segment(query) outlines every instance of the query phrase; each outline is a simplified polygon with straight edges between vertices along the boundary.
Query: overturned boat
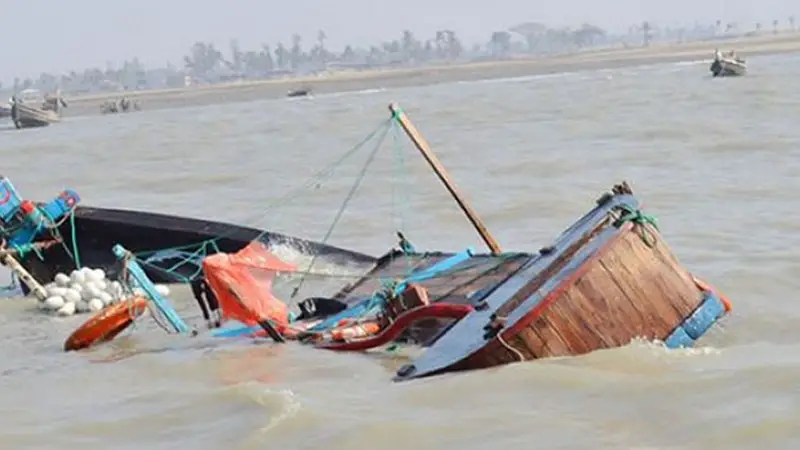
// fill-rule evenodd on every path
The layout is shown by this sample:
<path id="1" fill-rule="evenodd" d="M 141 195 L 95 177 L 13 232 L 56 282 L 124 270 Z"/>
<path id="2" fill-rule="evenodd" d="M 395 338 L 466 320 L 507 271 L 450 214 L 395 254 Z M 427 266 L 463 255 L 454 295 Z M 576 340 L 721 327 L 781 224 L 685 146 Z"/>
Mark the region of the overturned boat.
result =
<path id="1" fill-rule="evenodd" d="M 139 211 L 85 206 L 79 205 L 80 197 L 74 190 L 66 189 L 48 203 L 33 202 L 20 197 L 9 178 L 0 177 L 0 238 L 10 246 L 22 250 L 19 257 L 21 264 L 37 279 L 44 283 L 54 279 L 57 273 L 70 273 L 73 269 L 85 266 L 102 269 L 112 278 L 117 277 L 121 264 L 109 250 L 119 243 L 138 255 L 148 277 L 158 283 L 188 283 L 202 277 L 202 261 L 204 257 L 217 252 L 236 252 L 255 239 L 263 239 L 273 244 L 290 247 L 301 253 L 319 254 L 333 261 L 345 260 L 366 263 L 374 261 L 375 257 L 281 234 L 220 222 Z M 58 244 L 30 250 L 32 244 L 39 244 L 52 241 Z"/>
<path id="2" fill-rule="evenodd" d="M 714 56 L 714 59 L 711 64 L 709 69 L 713 77 L 724 77 L 741 76 L 747 74 L 747 67 L 746 62 L 744 59 L 737 56 L 734 51 L 723 53 L 716 49 Z"/>
<path id="3" fill-rule="evenodd" d="M 682 267 L 663 240 L 655 219 L 643 212 L 629 185 L 623 182 L 600 196 L 593 208 L 557 237 L 554 243 L 535 252 L 504 252 L 402 110 L 391 104 L 391 126 L 399 125 L 408 135 L 455 200 L 490 250 L 490 254 L 477 254 L 471 248 L 460 252 L 420 252 L 399 232 L 400 244 L 354 278 L 351 273 L 332 290 L 328 282 L 308 288 L 312 265 L 300 271 L 294 263 L 277 258 L 269 242 L 254 240 L 238 252 L 212 254 L 203 260 L 204 277 L 194 293 L 216 337 L 263 336 L 277 342 L 296 341 L 322 349 L 337 351 L 366 351 L 404 342 L 427 347 L 423 355 L 399 370 L 394 380 L 401 381 L 458 371 L 480 369 L 548 357 L 578 355 L 601 349 L 623 346 L 638 338 L 663 342 L 668 349 L 691 346 L 732 309 L 728 299 Z M 81 349 L 109 339 L 131 324 L 147 307 L 172 332 L 192 336 L 198 333 L 180 317 L 164 296 L 159 294 L 132 254 L 118 245 L 114 255 L 126 263 L 122 279 L 131 282 L 141 292 L 130 304 L 102 312 L 78 329 L 66 342 L 65 350 Z M 277 284 L 294 287 L 290 299 L 304 288 L 304 298 L 294 312 L 276 291 Z M 327 272 L 318 275 L 328 281 L 337 277 Z"/>

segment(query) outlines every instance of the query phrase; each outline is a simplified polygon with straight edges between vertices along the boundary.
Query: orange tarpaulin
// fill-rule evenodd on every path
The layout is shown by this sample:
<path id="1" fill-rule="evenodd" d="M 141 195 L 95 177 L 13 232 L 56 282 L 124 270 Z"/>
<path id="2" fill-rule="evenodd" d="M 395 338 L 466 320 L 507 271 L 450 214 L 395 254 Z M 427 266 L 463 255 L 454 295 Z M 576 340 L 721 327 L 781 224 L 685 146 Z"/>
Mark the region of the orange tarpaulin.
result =
<path id="1" fill-rule="evenodd" d="M 219 253 L 206 257 L 203 262 L 203 269 L 206 281 L 216 297 L 222 312 L 223 319 L 238 321 L 248 326 L 253 326 L 266 319 L 270 320 L 279 333 L 284 331 L 289 322 L 289 313 L 287 305 L 272 293 L 273 280 L 277 272 L 296 272 L 296 266 L 280 259 L 270 252 L 264 244 L 258 241 L 253 241 L 241 250 L 233 254 Z"/>

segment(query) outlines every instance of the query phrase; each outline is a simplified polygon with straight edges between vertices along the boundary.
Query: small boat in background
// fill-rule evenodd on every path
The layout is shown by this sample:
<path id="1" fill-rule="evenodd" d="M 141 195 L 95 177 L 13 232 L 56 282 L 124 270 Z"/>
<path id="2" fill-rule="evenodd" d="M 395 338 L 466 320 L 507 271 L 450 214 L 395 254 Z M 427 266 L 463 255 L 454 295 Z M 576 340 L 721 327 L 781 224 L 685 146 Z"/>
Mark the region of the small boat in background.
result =
<path id="1" fill-rule="evenodd" d="M 101 110 L 102 114 L 112 114 L 136 111 L 140 111 L 141 109 L 139 102 L 135 99 L 131 99 L 126 96 L 124 96 L 118 99 L 109 99 L 102 105 Z"/>
<path id="2" fill-rule="evenodd" d="M 19 95 L 12 97 L 12 103 L 10 112 L 12 121 L 17 129 L 43 127 L 61 121 L 60 112 L 62 107 L 67 107 L 67 103 L 60 94 L 60 90 L 57 90 L 54 95 L 50 95 L 42 96 L 38 90 L 30 89 L 22 91 Z"/>
<path id="3" fill-rule="evenodd" d="M 747 70 L 746 62 L 744 59 L 737 56 L 734 51 L 723 53 L 716 49 L 714 59 L 711 64 L 710 69 L 713 77 L 722 77 L 741 76 L 746 74 Z"/>
<path id="4" fill-rule="evenodd" d="M 312 92 L 312 88 L 304 87 L 306 88 L 301 88 L 293 90 L 291 90 L 287 93 L 287 97 L 305 97 L 310 96 Z"/>

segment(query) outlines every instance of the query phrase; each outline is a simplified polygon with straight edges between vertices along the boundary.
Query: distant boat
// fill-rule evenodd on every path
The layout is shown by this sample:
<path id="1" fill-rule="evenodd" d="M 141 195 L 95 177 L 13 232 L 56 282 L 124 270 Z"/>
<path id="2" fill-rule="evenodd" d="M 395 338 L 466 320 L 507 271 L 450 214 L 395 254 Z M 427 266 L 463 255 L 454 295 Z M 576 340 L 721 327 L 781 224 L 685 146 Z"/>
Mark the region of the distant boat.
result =
<path id="1" fill-rule="evenodd" d="M 742 58 L 736 56 L 734 50 L 724 54 L 717 50 L 716 50 L 713 62 L 712 62 L 709 70 L 711 71 L 713 77 L 722 77 L 741 76 L 746 74 L 747 70 L 746 61 Z"/>
<path id="2" fill-rule="evenodd" d="M 108 99 L 102 106 L 100 111 L 104 114 L 110 114 L 127 112 L 140 111 L 141 107 L 137 99 L 130 100 L 126 95 L 119 99 Z"/>
<path id="3" fill-rule="evenodd" d="M 38 90 L 28 89 L 23 91 L 17 96 L 13 97 L 10 113 L 11 118 L 16 128 L 20 129 L 27 128 L 43 127 L 55 123 L 60 122 L 60 111 L 62 107 L 67 107 L 67 102 L 60 96 L 60 90 L 57 90 L 55 94 L 42 97 Z"/>
<path id="4" fill-rule="evenodd" d="M 303 97 L 310 96 L 312 91 L 311 88 L 299 88 L 301 89 L 290 90 L 287 94 L 288 97 Z"/>

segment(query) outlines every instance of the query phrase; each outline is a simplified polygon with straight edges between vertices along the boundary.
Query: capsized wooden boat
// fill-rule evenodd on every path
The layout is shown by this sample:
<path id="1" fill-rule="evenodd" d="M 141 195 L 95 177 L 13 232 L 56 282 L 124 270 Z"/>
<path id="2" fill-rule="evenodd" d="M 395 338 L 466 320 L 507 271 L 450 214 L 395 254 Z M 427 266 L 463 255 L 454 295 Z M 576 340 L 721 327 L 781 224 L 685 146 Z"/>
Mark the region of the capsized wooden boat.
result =
<path id="1" fill-rule="evenodd" d="M 682 267 L 669 249 L 652 220 L 643 215 L 640 204 L 627 185 L 623 183 L 601 198 L 595 208 L 563 233 L 554 244 L 528 259 L 519 270 L 487 295 L 473 300 L 475 310 L 456 323 L 418 359 L 398 372 L 397 379 L 404 380 L 453 371 L 477 369 L 547 357 L 577 355 L 600 349 L 624 346 L 636 338 L 663 341 L 668 348 L 690 346 L 731 309 L 728 301 Z"/>
<path id="2" fill-rule="evenodd" d="M 689 346 L 730 310 L 729 301 L 687 272 L 678 262 L 664 242 L 653 219 L 645 215 L 627 183 L 618 185 L 598 200 L 598 205 L 559 236 L 554 244 L 535 253 L 503 251 L 468 204 L 417 131 L 398 108 L 392 108 L 395 115 L 491 249 L 492 255 L 426 253 L 404 250 L 385 255 L 377 261 L 374 268 L 333 296 L 342 305 L 322 316 L 322 322 L 291 324 L 282 308 L 279 317 L 256 303 L 270 290 L 270 286 L 259 286 L 247 295 L 246 277 L 231 284 L 232 276 L 218 277 L 212 288 L 222 309 L 251 305 L 249 311 L 262 319 L 250 321 L 249 332 L 259 332 L 260 320 L 269 322 L 266 333 L 278 342 L 297 337 L 324 349 L 353 351 L 372 349 L 403 338 L 428 347 L 424 355 L 398 372 L 397 381 L 462 370 L 478 369 L 544 357 L 578 355 L 600 349 L 623 346 L 638 338 L 663 341 L 668 347 Z M 303 308 L 303 320 L 320 319 L 319 314 L 307 314 L 318 308 Z M 228 336 L 241 334 L 241 330 L 224 332 Z M 345 330 L 352 333 L 346 338 L 341 337 Z M 367 332 L 365 324 L 375 327 Z"/>
<path id="3" fill-rule="evenodd" d="M 668 348 L 690 346 L 731 309 L 729 301 L 684 269 L 666 246 L 653 219 L 645 214 L 626 182 L 616 186 L 598 199 L 596 207 L 561 234 L 552 245 L 535 252 L 504 252 L 445 171 L 415 127 L 395 104 L 391 106 L 392 118 L 403 127 L 492 252 L 488 255 L 477 255 L 469 249 L 461 253 L 417 252 L 400 233 L 400 248 L 381 257 L 369 270 L 331 296 L 310 297 L 299 303 L 301 313 L 294 317 L 272 290 L 274 280 L 281 274 L 298 275 L 296 267 L 275 257 L 266 243 L 254 241 L 235 254 L 216 253 L 204 259 L 205 299 L 197 299 L 220 311 L 222 318 L 242 322 L 242 327 L 216 330 L 213 335 L 223 337 L 265 335 L 276 342 L 297 341 L 334 351 L 365 351 L 403 340 L 429 346 L 422 356 L 399 370 L 394 380 L 400 381 L 456 371 L 480 369 L 516 362 L 555 356 L 577 355 L 600 349 L 623 346 L 638 338 L 663 341 Z M 126 268 L 144 289 L 173 331 L 189 335 L 190 328 L 158 292 L 126 250 L 118 250 L 116 255 L 127 260 Z"/>
<path id="4" fill-rule="evenodd" d="M 723 77 L 742 76 L 747 73 L 747 68 L 746 61 L 742 58 L 738 57 L 733 51 L 724 54 L 717 50 L 709 69 L 713 77 Z"/>

